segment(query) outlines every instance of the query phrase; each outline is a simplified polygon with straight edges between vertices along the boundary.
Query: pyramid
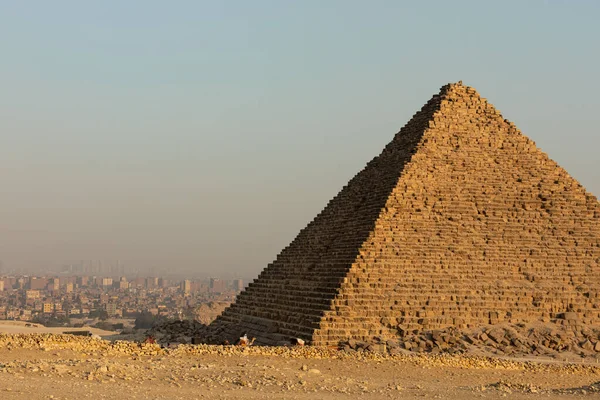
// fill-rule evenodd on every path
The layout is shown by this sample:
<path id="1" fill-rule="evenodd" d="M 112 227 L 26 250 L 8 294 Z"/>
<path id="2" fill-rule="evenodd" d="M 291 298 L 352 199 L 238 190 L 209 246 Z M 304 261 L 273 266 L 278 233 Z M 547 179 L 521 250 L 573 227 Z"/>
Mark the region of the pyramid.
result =
<path id="1" fill-rule="evenodd" d="M 256 337 L 259 344 L 274 345 L 298 336 L 315 345 L 333 345 L 350 338 L 365 340 L 374 337 L 395 337 L 401 329 L 427 330 L 453 326 L 464 328 L 493 324 L 555 320 L 565 313 L 576 313 L 580 324 L 593 324 L 599 322 L 600 203 L 472 88 L 460 83 L 443 86 L 407 123 L 377 157 L 370 161 L 260 274 L 208 328 L 214 333 L 233 341 L 244 332 Z"/>

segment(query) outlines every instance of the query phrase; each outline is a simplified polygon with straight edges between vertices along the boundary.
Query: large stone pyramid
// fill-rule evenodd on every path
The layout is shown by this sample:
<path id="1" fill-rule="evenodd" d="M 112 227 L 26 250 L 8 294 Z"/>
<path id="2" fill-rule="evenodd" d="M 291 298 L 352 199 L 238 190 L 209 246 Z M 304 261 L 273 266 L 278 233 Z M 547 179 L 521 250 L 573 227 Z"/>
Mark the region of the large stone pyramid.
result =
<path id="1" fill-rule="evenodd" d="M 303 338 L 316 345 L 332 345 L 349 338 L 367 340 L 373 336 L 394 337 L 400 329 L 435 329 L 450 326 L 465 328 L 502 322 L 550 321 L 565 312 L 577 313 L 581 323 L 595 323 L 600 316 L 600 203 L 473 89 L 460 83 L 446 85 L 423 106 L 383 150 L 358 173 L 298 235 L 210 327 L 211 331 L 234 340 L 244 331 L 263 344 L 276 344 L 291 337 Z"/>

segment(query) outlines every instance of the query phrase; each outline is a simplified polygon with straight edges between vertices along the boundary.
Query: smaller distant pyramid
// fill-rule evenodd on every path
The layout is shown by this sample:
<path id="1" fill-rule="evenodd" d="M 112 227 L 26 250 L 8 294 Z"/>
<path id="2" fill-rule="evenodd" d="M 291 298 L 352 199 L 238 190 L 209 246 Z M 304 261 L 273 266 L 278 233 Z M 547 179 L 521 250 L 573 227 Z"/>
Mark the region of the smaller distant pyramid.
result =
<path id="1" fill-rule="evenodd" d="M 456 326 L 461 328 L 503 322 L 549 321 L 566 312 L 577 313 L 582 323 L 597 323 L 600 317 L 599 280 L 598 265 L 600 261 L 600 209 L 598 201 L 473 89 L 460 83 L 446 85 L 423 106 L 383 150 L 358 173 L 298 235 L 209 328 L 214 334 L 234 340 L 244 332 L 257 338 L 257 343 L 277 344 L 298 336 L 316 345 L 333 345 L 350 338 L 366 340 L 374 336 L 393 337 L 402 329 L 420 330 Z"/>

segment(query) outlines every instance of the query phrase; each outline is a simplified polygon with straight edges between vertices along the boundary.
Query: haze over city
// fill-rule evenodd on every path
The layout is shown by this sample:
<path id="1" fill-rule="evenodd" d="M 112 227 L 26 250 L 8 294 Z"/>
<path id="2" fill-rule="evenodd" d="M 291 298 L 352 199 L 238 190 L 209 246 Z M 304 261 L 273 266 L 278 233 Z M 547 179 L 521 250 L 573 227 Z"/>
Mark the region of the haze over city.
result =
<path id="1" fill-rule="evenodd" d="M 508 1 L 495 3 L 472 1 L 417 3 L 394 1 L 332 1 L 287 2 L 273 1 L 181 2 L 124 2 L 0 2 L 0 258 L 5 269 L 39 271 L 85 260 L 117 261 L 140 270 L 193 271 L 198 274 L 252 277 L 265 267 L 356 173 L 383 148 L 419 108 L 446 83 L 461 80 L 475 88 L 593 194 L 600 195 L 600 159 L 597 155 L 600 99 L 600 55 L 598 51 L 600 3 L 593 1 Z"/>

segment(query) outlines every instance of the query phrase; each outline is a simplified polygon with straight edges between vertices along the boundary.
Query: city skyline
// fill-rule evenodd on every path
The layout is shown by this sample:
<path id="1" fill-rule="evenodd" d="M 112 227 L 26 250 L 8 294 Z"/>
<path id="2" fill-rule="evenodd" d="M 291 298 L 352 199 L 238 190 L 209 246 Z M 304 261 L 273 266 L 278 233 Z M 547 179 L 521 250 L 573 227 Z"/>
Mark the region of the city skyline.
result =
<path id="1" fill-rule="evenodd" d="M 130 268 L 118 260 L 83 260 L 73 263 L 65 263 L 54 269 L 50 267 L 44 268 L 31 268 L 33 269 L 22 268 L 12 269 L 4 267 L 0 260 L 0 281 L 3 277 L 16 276 L 43 276 L 47 277 L 76 276 L 134 277 L 154 278 L 162 278 L 171 280 L 178 279 L 198 279 L 203 280 L 214 279 L 251 281 L 255 276 L 245 276 L 234 271 L 212 274 L 205 273 L 200 269 L 191 269 L 191 270 L 167 268 L 167 267 L 160 268 L 152 267 L 144 269 L 134 268 Z"/>
<path id="2" fill-rule="evenodd" d="M 98 318 L 135 318 L 146 313 L 173 319 L 198 317 L 205 321 L 210 315 L 200 315 L 195 311 L 202 305 L 215 303 L 221 305 L 216 309 L 225 308 L 244 287 L 244 281 L 240 279 L 226 280 L 213 278 L 200 280 L 195 279 L 172 280 L 155 277 L 140 277 L 129 279 L 123 276 L 116 278 L 104 276 L 72 275 L 57 277 L 20 275 L 4 277 L 0 273 L 0 320 L 17 320 L 47 323 L 50 318 L 63 325 L 71 324 L 70 318 L 84 322 Z"/>

